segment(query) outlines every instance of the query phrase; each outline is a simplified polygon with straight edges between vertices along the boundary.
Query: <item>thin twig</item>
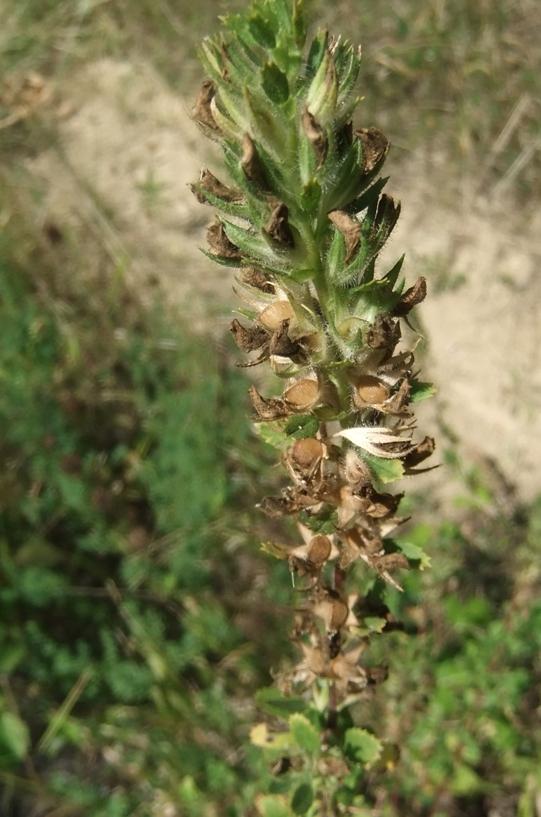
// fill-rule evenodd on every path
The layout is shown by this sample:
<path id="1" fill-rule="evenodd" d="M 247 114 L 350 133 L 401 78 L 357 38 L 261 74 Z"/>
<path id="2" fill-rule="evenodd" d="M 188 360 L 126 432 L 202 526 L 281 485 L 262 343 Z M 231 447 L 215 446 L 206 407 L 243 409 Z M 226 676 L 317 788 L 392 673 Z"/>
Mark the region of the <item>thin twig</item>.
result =
<path id="1" fill-rule="evenodd" d="M 493 188 L 490 198 L 496 198 L 510 186 L 517 177 L 521 171 L 530 161 L 536 150 L 541 149 L 541 140 L 535 138 L 528 143 L 523 149 L 517 158 L 504 175 Z"/>

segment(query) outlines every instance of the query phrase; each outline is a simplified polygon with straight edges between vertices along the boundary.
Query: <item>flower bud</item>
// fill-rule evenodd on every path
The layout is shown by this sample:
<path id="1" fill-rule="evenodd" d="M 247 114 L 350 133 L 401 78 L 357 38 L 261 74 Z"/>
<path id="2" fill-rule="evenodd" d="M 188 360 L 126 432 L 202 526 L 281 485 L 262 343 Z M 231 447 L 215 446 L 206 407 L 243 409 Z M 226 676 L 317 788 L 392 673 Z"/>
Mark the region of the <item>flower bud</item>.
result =
<path id="1" fill-rule="evenodd" d="M 311 84 L 307 97 L 307 108 L 309 112 L 314 118 L 318 120 L 323 127 L 327 125 L 331 126 L 335 115 L 338 96 L 338 78 L 334 61 L 328 49 Z"/>

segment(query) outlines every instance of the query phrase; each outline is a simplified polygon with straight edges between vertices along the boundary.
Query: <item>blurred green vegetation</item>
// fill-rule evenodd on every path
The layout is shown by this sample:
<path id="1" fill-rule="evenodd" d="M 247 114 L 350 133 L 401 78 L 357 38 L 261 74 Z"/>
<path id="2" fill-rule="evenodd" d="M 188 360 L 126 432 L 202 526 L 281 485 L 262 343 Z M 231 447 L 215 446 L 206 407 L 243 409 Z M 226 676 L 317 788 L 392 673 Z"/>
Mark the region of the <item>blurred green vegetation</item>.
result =
<path id="1" fill-rule="evenodd" d="M 290 589 L 288 572 L 257 551 L 267 524 L 253 508 L 265 492 L 275 493 L 271 454 L 252 437 L 247 419 L 246 383 L 221 343 L 191 335 L 162 304 L 144 305 L 90 234 L 83 250 L 77 237 L 40 224 L 36 203 L 16 163 L 55 140 L 54 125 L 35 116 L 0 129 L 0 441 L 3 465 L 0 481 L 0 812 L 7 817 L 129 817 L 210 817 L 255 815 L 254 793 L 264 789 L 270 774 L 246 736 L 258 717 L 252 702 L 255 691 L 271 682 L 270 670 L 287 661 Z M 402 750 L 369 775 L 352 813 L 390 817 L 535 816 L 540 790 L 541 504 L 523 508 L 493 470 L 482 474 L 454 463 L 463 498 L 447 523 L 433 510 L 404 537 L 432 557 L 432 569 L 405 578 L 405 594 L 387 599 L 406 629 L 374 641 L 370 662 L 389 661 L 390 677 L 356 712 L 356 722 Z M 389 3 L 312 0 L 308 5 L 314 18 L 364 44 L 364 122 L 386 128 L 398 147 L 444 150 L 456 167 L 485 160 L 518 102 L 525 100 L 523 114 L 487 167 L 488 178 L 501 179 L 539 136 L 539 63 L 533 1 L 504 4 L 411 0 Z M 245 3 L 132 0 L 17 0 L 0 8 L 0 69 L 6 88 L 11 77 L 30 71 L 61 79 L 81 63 L 105 55 L 150 59 L 177 91 L 194 95 L 200 73 L 195 60 L 195 43 L 216 29 L 216 14 Z M 539 197 L 539 175 L 529 162 L 515 180 L 524 194 Z M 1 96 L 0 125 L 10 114 L 9 99 Z"/>
<path id="2" fill-rule="evenodd" d="M 26 232 L 26 219 L 4 189 L 3 210 L 11 215 L 0 236 L 0 322 L 2 329 L 0 420 L 3 465 L 0 498 L 0 779 L 5 784 L 2 814 L 12 814 L 10 788 L 20 791 L 31 785 L 41 799 L 60 798 L 76 815 L 151 813 L 157 800 L 192 802 L 195 815 L 201 791 L 233 800 L 250 767 L 242 747 L 256 688 L 270 683 L 269 667 L 280 662 L 287 631 L 277 612 L 290 598 L 288 574 L 271 576 L 253 544 L 258 526 L 253 509 L 258 496 L 254 446 L 247 421 L 246 382 L 208 338 L 190 336 L 164 321 L 157 309 L 143 308 L 115 270 L 104 271 L 103 281 L 74 280 L 61 271 L 64 238 L 56 238 L 53 247 Z M 46 765 L 43 781 L 34 769 Z M 259 640 L 246 640 L 256 630 Z"/>
<path id="3" fill-rule="evenodd" d="M 404 594 L 390 593 L 390 607 L 405 623 L 405 632 L 393 634 L 394 645 L 382 640 L 380 658 L 391 655 L 390 672 L 384 695 L 375 697 L 371 725 L 387 724 L 387 736 L 403 748 L 400 762 L 385 784 L 385 802 L 389 801 L 388 815 L 429 814 L 434 817 L 495 814 L 537 817 L 535 796 L 541 784 L 540 686 L 541 682 L 541 570 L 538 563 L 541 550 L 541 500 L 525 508 L 512 501 L 512 491 L 490 467 L 485 472 L 464 468 L 460 477 L 464 492 L 459 501 L 458 521 L 419 524 L 405 537 L 431 555 L 431 568 L 421 574 L 407 574 Z"/>

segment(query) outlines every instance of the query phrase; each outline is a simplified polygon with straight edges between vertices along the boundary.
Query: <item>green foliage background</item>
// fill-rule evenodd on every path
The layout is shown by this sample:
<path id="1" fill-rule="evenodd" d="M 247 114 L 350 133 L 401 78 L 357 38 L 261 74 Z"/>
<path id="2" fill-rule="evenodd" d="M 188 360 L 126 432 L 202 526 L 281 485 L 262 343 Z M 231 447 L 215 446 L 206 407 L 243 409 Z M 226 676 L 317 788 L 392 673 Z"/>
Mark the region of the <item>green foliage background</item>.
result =
<path id="1" fill-rule="evenodd" d="M 54 141 L 54 132 L 30 120 L 0 133 L 0 448 L 0 812 L 7 817 L 34 815 L 102 817 L 259 815 L 266 805 L 255 796 L 280 785 L 246 735 L 260 715 L 252 704 L 255 691 L 271 683 L 270 671 L 288 660 L 290 580 L 286 570 L 258 552 L 266 529 L 254 506 L 275 479 L 270 452 L 253 438 L 247 419 L 246 384 L 221 344 L 191 334 L 160 306 L 144 307 L 109 261 L 96 279 L 86 274 L 84 257 L 68 236 L 53 244 L 36 227 L 36 207 L 13 170 L 14 161 Z M 353 794 L 344 792 L 344 813 L 431 817 L 498 814 L 534 817 L 540 790 L 541 503 L 523 507 L 495 472 L 478 472 L 448 454 L 448 471 L 461 484 L 463 498 L 446 523 L 419 499 L 409 542 L 432 558 L 432 568 L 406 577 L 404 595 L 389 593 L 386 600 L 407 628 L 375 643 L 369 660 L 389 662 L 389 681 L 359 707 L 350 726 L 371 730 L 390 747 Z M 314 1 L 308 11 L 364 42 L 365 115 L 399 143 L 444 146 L 454 160 L 475 161 L 496 137 L 517 100 L 524 92 L 538 97 L 538 52 L 532 47 L 527 4 L 451 4 L 410 0 L 381 9 L 382 4 Z M 195 88 L 194 44 L 215 26 L 216 5 L 123 0 L 102 4 L 52 0 L 9 4 L 1 11 L 0 64 L 3 74 L 30 69 L 62 77 L 78 62 L 108 53 L 149 57 L 177 89 Z M 503 174 L 538 131 L 538 117 L 527 115 L 492 170 Z M 522 193 L 537 194 L 539 179 L 532 165 L 518 179 Z M 75 57 L 56 47 L 68 31 L 76 32 Z M 390 746 L 401 746 L 399 762 Z"/>

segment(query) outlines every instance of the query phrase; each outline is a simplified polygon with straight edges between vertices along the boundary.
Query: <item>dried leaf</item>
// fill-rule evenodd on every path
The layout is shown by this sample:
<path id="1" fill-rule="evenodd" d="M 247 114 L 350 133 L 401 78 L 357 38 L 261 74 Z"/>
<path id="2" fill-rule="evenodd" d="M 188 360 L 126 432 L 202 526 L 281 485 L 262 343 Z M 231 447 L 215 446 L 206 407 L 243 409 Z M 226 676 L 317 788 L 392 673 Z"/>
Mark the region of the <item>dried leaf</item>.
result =
<path id="1" fill-rule="evenodd" d="M 426 436 L 423 440 L 414 447 L 406 456 L 403 461 L 404 467 L 409 471 L 413 468 L 421 463 L 433 454 L 436 448 L 434 439 L 428 436 Z"/>
<path id="2" fill-rule="evenodd" d="M 324 621 L 327 632 L 337 632 L 345 623 L 348 617 L 349 611 L 347 604 L 341 599 L 334 599 L 328 596 L 317 602 L 313 608 L 313 613 Z"/>
<path id="3" fill-rule="evenodd" d="M 313 115 L 309 112 L 306 106 L 302 113 L 302 124 L 306 135 L 311 144 L 318 161 L 318 169 L 320 169 L 326 159 L 328 148 L 328 140 L 324 130 Z"/>
<path id="4" fill-rule="evenodd" d="M 222 183 L 208 170 L 203 170 L 199 181 L 197 185 L 190 185 L 191 189 L 198 201 L 203 204 L 208 203 L 207 199 L 198 187 L 207 192 L 213 196 L 226 202 L 235 203 L 243 200 L 243 196 L 240 190 L 228 187 Z"/>
<path id="5" fill-rule="evenodd" d="M 241 159 L 241 166 L 245 176 L 250 181 L 266 192 L 270 192 L 269 188 L 257 150 L 254 142 L 250 136 L 246 134 L 243 139 L 242 144 L 243 153 Z"/>
<path id="6" fill-rule="evenodd" d="M 216 89 L 214 83 L 207 79 L 202 85 L 201 90 L 195 105 L 192 111 L 192 117 L 197 123 L 203 126 L 203 129 L 208 129 L 216 135 L 221 135 L 221 132 L 215 120 L 211 110 L 211 105 L 216 93 Z"/>
<path id="7" fill-rule="evenodd" d="M 328 217 L 344 237 L 346 252 L 344 263 L 347 265 L 356 254 L 359 248 L 361 232 L 361 224 L 354 218 L 343 211 L 337 210 L 329 212 Z"/>
<path id="8" fill-rule="evenodd" d="M 298 342 L 291 339 L 288 335 L 291 319 L 287 319 L 282 322 L 280 327 L 275 331 L 270 340 L 269 347 L 269 351 L 271 355 L 277 355 L 287 357 L 292 357 L 299 354 L 301 350 Z"/>
<path id="9" fill-rule="evenodd" d="M 385 228 L 387 235 L 391 232 L 395 225 L 399 217 L 401 208 L 400 203 L 395 204 L 394 199 L 386 193 L 381 195 L 374 220 L 372 231 L 374 235 L 381 227 Z"/>
<path id="10" fill-rule="evenodd" d="M 386 136 L 378 129 L 373 127 L 368 129 L 361 129 L 354 131 L 355 135 L 361 140 L 363 149 L 363 174 L 369 174 L 387 153 L 389 149 L 390 143 Z"/>
<path id="11" fill-rule="evenodd" d="M 398 303 L 393 310 L 392 314 L 396 317 L 404 317 L 409 314 L 412 308 L 420 303 L 426 298 L 427 292 L 427 283 L 425 278 L 421 276 L 413 286 L 407 290 L 401 297 Z"/>
<path id="12" fill-rule="evenodd" d="M 275 241 L 280 244 L 289 248 L 294 248 L 295 242 L 288 218 L 289 214 L 289 208 L 283 203 L 278 203 L 273 210 L 265 228 L 265 232 Z"/>
<path id="13" fill-rule="evenodd" d="M 383 313 L 377 315 L 373 324 L 367 333 L 366 341 L 368 346 L 373 349 L 385 349 L 392 351 L 401 339 L 401 331 L 399 323 Z"/>
<path id="14" fill-rule="evenodd" d="M 260 395 L 255 387 L 251 386 L 249 390 L 249 394 L 259 419 L 269 421 L 286 418 L 293 412 L 282 398 L 265 398 Z"/>
<path id="15" fill-rule="evenodd" d="M 380 409 L 382 412 L 389 414 L 408 414 L 404 411 L 409 402 L 410 387 L 407 379 L 404 379 L 401 383 L 398 390 L 393 394 L 390 397 Z"/>
<path id="16" fill-rule="evenodd" d="M 241 282 L 246 284 L 265 293 L 270 294 L 274 293 L 276 287 L 269 279 L 267 274 L 260 270 L 252 266 L 251 266 L 241 268 L 238 278 L 239 277 Z"/>
<path id="17" fill-rule="evenodd" d="M 226 233 L 224 226 L 219 220 L 211 224 L 207 229 L 207 239 L 212 253 L 221 258 L 233 260 L 240 260 L 242 256 L 238 247 L 230 241 Z"/>
<path id="18" fill-rule="evenodd" d="M 398 552 L 396 553 L 386 554 L 374 560 L 374 567 L 379 571 L 401 568 L 405 569 L 409 569 L 409 562 L 404 553 Z"/>
<path id="19" fill-rule="evenodd" d="M 344 466 L 344 475 L 346 480 L 350 485 L 359 486 L 370 484 L 371 480 L 371 474 L 369 469 L 356 453 L 351 449 L 346 451 Z"/>
<path id="20" fill-rule="evenodd" d="M 285 495 L 281 497 L 264 497 L 258 507 L 268 516 L 273 517 L 279 517 L 297 512 L 299 509 L 299 505 L 292 496 Z"/>
<path id="21" fill-rule="evenodd" d="M 269 332 L 262 328 L 254 326 L 247 328 L 243 326 L 237 319 L 234 319 L 230 326 L 230 330 L 237 345 L 242 351 L 248 353 L 260 349 L 269 339 Z"/>

